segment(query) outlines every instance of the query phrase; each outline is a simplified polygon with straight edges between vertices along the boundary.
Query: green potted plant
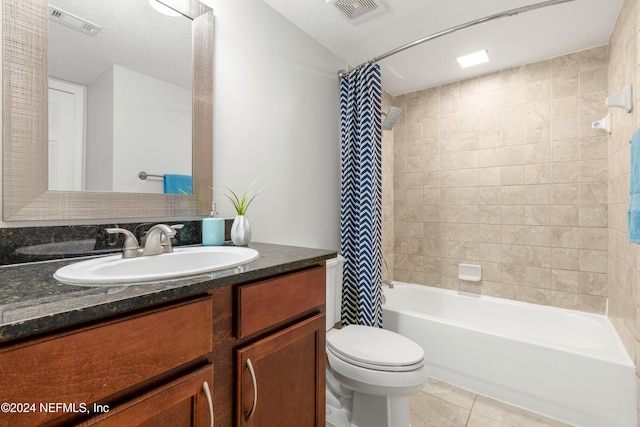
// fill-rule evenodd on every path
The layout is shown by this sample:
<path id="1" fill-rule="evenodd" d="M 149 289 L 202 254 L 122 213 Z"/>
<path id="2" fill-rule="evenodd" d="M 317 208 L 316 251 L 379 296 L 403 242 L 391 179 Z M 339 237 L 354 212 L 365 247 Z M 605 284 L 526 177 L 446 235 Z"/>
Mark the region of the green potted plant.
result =
<path id="1" fill-rule="evenodd" d="M 249 186 L 245 192 L 240 196 L 228 187 L 223 187 L 227 190 L 222 193 L 232 204 L 236 212 L 236 216 L 234 219 L 231 230 L 231 239 L 236 246 L 247 246 L 251 239 L 251 230 L 250 223 L 245 215 L 249 206 L 255 198 L 263 189 L 254 192 L 255 179 Z"/>

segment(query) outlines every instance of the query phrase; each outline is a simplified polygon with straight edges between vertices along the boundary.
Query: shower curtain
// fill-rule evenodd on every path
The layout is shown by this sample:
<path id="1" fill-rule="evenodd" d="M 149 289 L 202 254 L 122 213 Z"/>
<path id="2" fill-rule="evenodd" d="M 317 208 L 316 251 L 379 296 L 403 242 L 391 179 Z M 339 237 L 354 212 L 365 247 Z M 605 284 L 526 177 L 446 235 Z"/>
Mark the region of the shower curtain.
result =
<path id="1" fill-rule="evenodd" d="M 382 327 L 381 299 L 382 259 L 381 229 L 382 221 L 382 141 L 381 118 L 381 90 L 380 67 L 376 64 L 368 64 L 343 77 L 340 82 L 341 114 L 341 238 L 340 254 L 345 258 L 342 303 L 342 321 L 344 325 L 353 324 Z"/>

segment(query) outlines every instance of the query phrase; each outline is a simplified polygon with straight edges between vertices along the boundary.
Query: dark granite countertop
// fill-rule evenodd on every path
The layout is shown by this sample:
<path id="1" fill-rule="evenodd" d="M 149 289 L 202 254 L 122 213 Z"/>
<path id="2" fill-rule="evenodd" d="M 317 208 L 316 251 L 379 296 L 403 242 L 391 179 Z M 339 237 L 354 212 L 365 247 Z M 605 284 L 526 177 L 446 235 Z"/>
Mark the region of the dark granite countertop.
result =
<path id="1" fill-rule="evenodd" d="M 41 262 L 0 267 L 0 343 L 73 325 L 111 315 L 127 312 L 200 294 L 217 287 L 260 279 L 310 266 L 336 256 L 335 251 L 259 243 L 252 243 L 248 246 L 259 251 L 259 258 L 242 266 L 184 279 L 128 286 L 84 287 L 60 284 L 52 277 L 56 269 L 81 259 Z"/>

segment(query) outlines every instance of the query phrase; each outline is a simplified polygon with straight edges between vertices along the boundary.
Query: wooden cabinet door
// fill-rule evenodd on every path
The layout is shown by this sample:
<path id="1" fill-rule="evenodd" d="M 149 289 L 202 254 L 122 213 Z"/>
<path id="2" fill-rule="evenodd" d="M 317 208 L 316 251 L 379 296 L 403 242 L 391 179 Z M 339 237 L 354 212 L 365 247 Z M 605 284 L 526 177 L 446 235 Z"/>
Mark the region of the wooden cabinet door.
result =
<path id="1" fill-rule="evenodd" d="M 213 365 L 208 365 L 200 369 L 159 387 L 136 398 L 112 408 L 106 408 L 107 411 L 79 425 L 82 426 L 118 427 L 127 426 L 167 427 L 205 427 L 213 426 L 213 404 L 211 400 L 213 380 Z M 204 391 L 208 388 L 208 393 Z"/>
<path id="2" fill-rule="evenodd" d="M 274 334 L 236 351 L 236 371 L 238 376 L 236 418 L 238 426 L 268 427 L 272 426 L 285 427 L 325 427 L 325 314 L 320 314 Z"/>
<path id="3" fill-rule="evenodd" d="M 29 426 L 41 425 L 54 422 L 65 425 L 83 417 L 86 411 L 42 410 L 40 405 L 62 403 L 76 406 L 87 405 L 90 414 L 94 414 L 93 402 L 102 402 L 119 393 L 135 388 L 140 384 L 209 354 L 212 350 L 212 301 L 210 297 L 149 310 L 102 322 L 98 322 L 14 344 L 0 347 L 0 397 L 6 402 L 31 402 L 35 409 L 28 413 L 0 413 L 0 427 Z"/>

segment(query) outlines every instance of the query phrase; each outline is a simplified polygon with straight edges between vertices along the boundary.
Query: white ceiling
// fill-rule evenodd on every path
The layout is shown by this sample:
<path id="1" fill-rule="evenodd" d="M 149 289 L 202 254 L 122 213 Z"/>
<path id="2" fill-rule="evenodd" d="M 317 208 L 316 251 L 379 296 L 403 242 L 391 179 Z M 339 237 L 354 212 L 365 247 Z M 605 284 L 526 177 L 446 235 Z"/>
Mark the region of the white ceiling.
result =
<path id="1" fill-rule="evenodd" d="M 51 20 L 49 24 L 49 76 L 83 85 L 90 84 L 114 63 L 132 70 L 190 89 L 192 78 L 192 39 L 191 35 L 192 21 L 184 17 L 169 17 L 161 14 L 151 8 L 148 0 L 50 0 L 49 4 L 71 14 L 102 27 L 96 35 L 91 36 Z"/>
<path id="2" fill-rule="evenodd" d="M 571 2 L 556 5 L 488 22 L 453 33 L 410 49 L 380 61 L 383 79 L 383 88 L 393 96 L 460 80 L 589 48 L 607 44 L 623 0 L 575 0 Z M 353 24 L 328 0 L 262 0 L 338 56 L 355 66 L 408 43 L 455 26 L 509 10 L 541 2 L 543 0 L 381 0 L 387 10 L 376 15 Z M 463 70 L 457 64 L 456 57 L 482 49 L 488 50 L 491 62 Z"/>

